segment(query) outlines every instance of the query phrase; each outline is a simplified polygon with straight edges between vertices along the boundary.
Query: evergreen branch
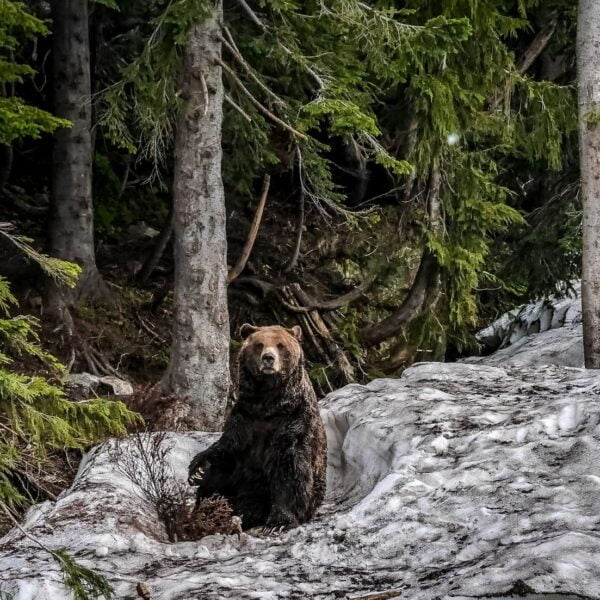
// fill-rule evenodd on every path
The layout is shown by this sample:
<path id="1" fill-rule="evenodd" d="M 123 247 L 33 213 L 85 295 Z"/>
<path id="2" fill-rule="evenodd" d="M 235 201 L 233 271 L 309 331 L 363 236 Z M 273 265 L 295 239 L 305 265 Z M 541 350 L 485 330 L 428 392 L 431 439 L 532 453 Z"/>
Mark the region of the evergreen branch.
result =
<path id="1" fill-rule="evenodd" d="M 267 32 L 269 29 L 258 17 L 248 4 L 243 0 L 238 0 L 239 3 L 250 18 L 263 32 Z M 325 83 L 321 76 L 311 67 L 304 63 L 303 66 L 306 71 L 316 82 L 319 90 L 324 89 Z M 277 38 L 277 43 L 282 50 L 289 56 L 293 58 L 298 62 L 298 61 L 291 49 L 290 49 Z M 231 43 L 235 46 L 233 42 L 233 38 L 227 27 L 224 27 L 224 30 L 228 36 Z"/>
<path id="2" fill-rule="evenodd" d="M 248 122 L 252 122 L 252 117 L 245 112 L 231 97 L 230 95 L 226 94 L 224 96 L 224 100 L 233 108 L 243 116 Z"/>
<path id="3" fill-rule="evenodd" d="M 266 85 L 256 74 L 251 66 L 247 62 L 236 47 L 235 47 L 227 40 L 222 36 L 218 36 L 222 43 L 229 51 L 236 60 L 244 69 L 252 79 L 268 96 L 272 98 L 275 103 L 285 107 L 285 102 Z"/>
<path id="4" fill-rule="evenodd" d="M 270 111 L 259 101 L 258 101 L 242 82 L 233 70 L 225 63 L 222 60 L 218 59 L 216 61 L 228 74 L 241 90 L 261 112 L 271 120 L 294 135 L 294 136 L 305 140 L 309 139 L 308 136 L 292 127 L 292 126 L 285 122 Z"/>
<path id="5" fill-rule="evenodd" d="M 51 549 L 40 540 L 28 532 L 23 527 L 14 516 L 4 502 L 0 501 L 0 508 L 16 528 L 27 538 L 51 556 L 59 565 L 63 574 L 65 585 L 72 590 L 75 596 L 76 600 L 87 600 L 90 594 L 94 594 L 95 598 L 101 596 L 108 600 L 114 599 L 114 591 L 104 576 L 102 576 L 78 564 L 64 549 L 56 550 Z"/>
<path id="6" fill-rule="evenodd" d="M 31 240 L 22 236 L 9 233 L 13 227 L 11 223 L 0 223 L 0 235 L 4 237 L 12 243 L 18 248 L 29 258 L 36 262 L 42 269 L 45 273 L 57 281 L 62 283 L 70 287 L 74 287 L 82 269 L 77 264 L 61 260 L 36 251 L 29 243 Z"/>

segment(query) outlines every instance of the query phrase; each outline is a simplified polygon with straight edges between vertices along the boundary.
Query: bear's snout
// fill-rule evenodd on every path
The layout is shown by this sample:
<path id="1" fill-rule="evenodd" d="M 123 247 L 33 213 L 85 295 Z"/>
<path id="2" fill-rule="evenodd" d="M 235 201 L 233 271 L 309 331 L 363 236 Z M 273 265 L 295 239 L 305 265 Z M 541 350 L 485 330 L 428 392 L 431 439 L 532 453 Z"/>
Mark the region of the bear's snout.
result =
<path id="1" fill-rule="evenodd" d="M 270 368 L 272 368 L 275 362 L 275 356 L 273 353 L 267 352 L 263 354 L 262 359 L 264 365 Z"/>
<path id="2" fill-rule="evenodd" d="M 263 374 L 270 375 L 276 373 L 279 369 L 279 362 L 277 354 L 269 348 L 264 350 L 261 356 L 261 365 L 260 369 Z"/>

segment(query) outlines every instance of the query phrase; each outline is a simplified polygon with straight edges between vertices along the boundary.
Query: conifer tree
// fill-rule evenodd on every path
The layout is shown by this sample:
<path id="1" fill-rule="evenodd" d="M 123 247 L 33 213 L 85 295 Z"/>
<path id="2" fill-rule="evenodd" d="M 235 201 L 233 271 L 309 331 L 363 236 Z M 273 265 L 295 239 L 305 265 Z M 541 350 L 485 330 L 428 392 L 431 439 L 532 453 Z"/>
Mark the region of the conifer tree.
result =
<path id="1" fill-rule="evenodd" d="M 73 289 L 57 288 L 54 282 L 50 281 L 47 301 L 49 313 L 61 322 L 69 322 L 70 318 L 65 312 L 70 304 L 79 299 L 90 299 L 105 302 L 108 298 L 108 291 L 96 265 L 95 254 L 92 185 L 92 109 L 88 9 L 88 3 L 80 0 L 58 0 L 52 3 L 53 35 L 52 57 L 53 61 L 54 109 L 56 114 L 69 122 L 68 126 L 60 128 L 55 135 L 53 154 L 51 215 L 50 224 L 50 254 L 64 260 L 78 263 L 82 268 L 82 274 Z"/>
<path id="2" fill-rule="evenodd" d="M 583 258 L 582 287 L 584 350 L 586 368 L 600 369 L 600 68 L 600 4 L 592 0 L 580 0 L 579 7 L 577 46 L 578 61 L 579 129 L 581 168 L 581 192 L 583 208 Z"/>

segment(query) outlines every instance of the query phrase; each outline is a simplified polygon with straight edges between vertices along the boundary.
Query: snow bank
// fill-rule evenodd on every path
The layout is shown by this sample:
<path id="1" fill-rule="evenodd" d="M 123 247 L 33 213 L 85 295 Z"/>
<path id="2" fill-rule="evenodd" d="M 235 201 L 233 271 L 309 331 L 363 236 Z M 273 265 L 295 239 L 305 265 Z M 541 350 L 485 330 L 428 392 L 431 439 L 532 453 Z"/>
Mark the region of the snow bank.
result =
<path id="1" fill-rule="evenodd" d="M 210 536 L 198 542 L 169 544 L 154 511 L 112 464 L 105 445 L 93 450 L 82 465 L 75 484 L 54 504 L 46 503 L 30 511 L 23 527 L 49 547 L 67 547 L 80 562 L 107 575 L 120 599 L 136 598 L 135 583 L 145 581 L 154 597 L 163 600 L 242 598 L 356 598 L 366 594 L 396 590 L 400 598 L 423 599 L 502 595 L 524 582 L 532 594 L 567 594 L 600 597 L 600 373 L 555 367 L 502 369 L 484 365 L 424 363 L 408 369 L 400 380 L 381 379 L 364 386 L 350 385 L 330 395 L 322 402 L 329 442 L 328 502 L 313 523 L 273 537 Z M 0 590 L 13 593 L 16 600 L 69 600 L 53 561 L 18 531 L 13 531 L 0 541 Z M 190 456 L 213 440 L 214 434 L 172 434 L 168 441 L 174 446 L 169 458 L 174 470 L 183 480 Z"/>
<path id="2" fill-rule="evenodd" d="M 573 297 L 547 301 L 545 300 L 518 308 L 506 313 L 489 326 L 478 333 L 476 337 L 482 345 L 484 353 L 494 352 L 490 356 L 466 358 L 463 362 L 519 366 L 545 365 L 550 364 L 575 367 L 582 367 L 584 363 L 583 351 L 582 311 L 581 307 L 580 284 L 574 285 L 575 293 Z"/>

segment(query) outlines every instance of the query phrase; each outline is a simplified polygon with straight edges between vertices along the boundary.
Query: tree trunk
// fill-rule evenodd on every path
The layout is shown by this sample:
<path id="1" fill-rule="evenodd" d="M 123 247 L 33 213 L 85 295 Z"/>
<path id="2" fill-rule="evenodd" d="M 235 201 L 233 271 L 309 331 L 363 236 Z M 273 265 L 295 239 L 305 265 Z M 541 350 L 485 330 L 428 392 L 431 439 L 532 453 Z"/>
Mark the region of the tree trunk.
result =
<path id="1" fill-rule="evenodd" d="M 163 385 L 164 389 L 185 401 L 189 408 L 189 417 L 198 429 L 217 430 L 222 426 L 229 388 L 229 325 L 227 301 L 226 224 L 224 194 L 221 173 L 221 141 L 223 90 L 220 62 L 221 48 L 219 39 L 222 5 L 219 0 L 213 14 L 203 23 L 192 28 L 185 50 L 182 83 L 182 96 L 184 103 L 177 127 L 174 174 L 175 246 L 175 272 L 173 338 L 170 363 Z"/>
<path id="2" fill-rule="evenodd" d="M 57 116 L 65 118 L 72 122 L 72 128 L 61 128 L 55 135 L 53 155 L 50 231 L 50 252 L 53 256 L 79 264 L 83 271 L 74 290 L 60 290 L 69 303 L 81 298 L 103 301 L 108 300 L 108 292 L 97 269 L 95 257 L 92 186 L 92 163 L 90 63 L 88 25 L 88 6 L 86 0 L 56 0 L 52 2 L 53 18 L 53 61 L 54 109 Z M 59 291 L 51 283 L 51 305 L 59 301 Z"/>
<path id="3" fill-rule="evenodd" d="M 580 151 L 581 181 L 581 195 L 583 207 L 583 249 L 582 282 L 583 320 L 585 364 L 587 368 L 600 368 L 600 67 L 600 3 L 596 0 L 579 0 L 578 33 L 577 37 Z"/>

